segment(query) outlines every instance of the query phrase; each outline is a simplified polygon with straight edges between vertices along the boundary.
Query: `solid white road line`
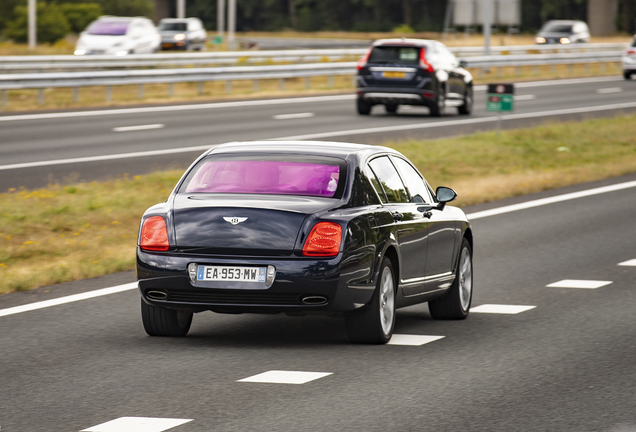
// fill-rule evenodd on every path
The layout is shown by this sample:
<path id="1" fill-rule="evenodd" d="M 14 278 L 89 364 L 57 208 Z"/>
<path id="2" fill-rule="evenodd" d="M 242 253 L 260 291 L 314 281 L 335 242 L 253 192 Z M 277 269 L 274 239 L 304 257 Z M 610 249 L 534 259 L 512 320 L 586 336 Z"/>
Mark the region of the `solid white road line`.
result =
<path id="1" fill-rule="evenodd" d="M 274 114 L 273 119 L 277 120 L 296 119 L 305 118 L 309 118 L 314 117 L 314 113 L 293 113 L 291 114 L 283 114 L 275 115 Z"/>
<path id="2" fill-rule="evenodd" d="M 622 92 L 622 88 L 618 87 L 614 87 L 612 88 L 608 88 L 596 89 L 597 93 L 602 94 L 617 93 Z"/>
<path id="3" fill-rule="evenodd" d="M 519 101 L 532 100 L 536 99 L 536 95 L 515 95 L 514 97 L 514 101 Z"/>
<path id="4" fill-rule="evenodd" d="M 570 200 L 585 197 L 611 192 L 631 188 L 636 187 L 636 181 L 632 181 L 596 188 L 547 198 L 535 200 L 507 206 L 496 208 L 489 210 L 467 214 L 468 220 L 474 220 L 482 218 L 541 206 Z"/>
<path id="5" fill-rule="evenodd" d="M 529 310 L 536 308 L 536 306 L 505 305 L 493 304 L 484 304 L 470 309 L 470 313 L 479 313 L 502 314 L 517 314 Z"/>
<path id="6" fill-rule="evenodd" d="M 113 131 L 118 132 L 136 131 L 143 130 L 160 129 L 165 127 L 165 125 L 163 124 L 149 124 L 147 125 L 129 126 L 121 127 L 117 127 L 113 128 Z"/>
<path id="7" fill-rule="evenodd" d="M 24 305 L 0 310 L 0 317 L 1 317 L 44 308 L 73 302 L 97 297 L 130 290 L 138 288 L 137 282 L 130 283 L 121 285 L 73 295 Z"/>
<path id="8" fill-rule="evenodd" d="M 621 266 L 636 266 L 636 259 L 632 259 L 627 261 L 619 263 L 618 265 Z"/>
<path id="9" fill-rule="evenodd" d="M 610 281 L 580 280 L 563 280 L 548 285 L 545 287 L 564 288 L 568 288 L 591 289 L 596 289 L 613 283 Z"/>
<path id="10" fill-rule="evenodd" d="M 290 384 L 302 384 L 331 375 L 334 373 L 317 372 L 287 371 L 273 370 L 236 381 L 240 382 L 269 383 Z"/>
<path id="11" fill-rule="evenodd" d="M 441 339 L 445 336 L 438 336 L 416 335 L 394 334 L 391 339 L 387 344 L 390 345 L 415 346 L 419 346 Z"/>
<path id="12" fill-rule="evenodd" d="M 82 430 L 82 432 L 162 432 L 169 429 L 183 424 L 192 421 L 192 419 L 153 418 L 139 417 L 122 417 L 117 419 L 98 425 Z"/>

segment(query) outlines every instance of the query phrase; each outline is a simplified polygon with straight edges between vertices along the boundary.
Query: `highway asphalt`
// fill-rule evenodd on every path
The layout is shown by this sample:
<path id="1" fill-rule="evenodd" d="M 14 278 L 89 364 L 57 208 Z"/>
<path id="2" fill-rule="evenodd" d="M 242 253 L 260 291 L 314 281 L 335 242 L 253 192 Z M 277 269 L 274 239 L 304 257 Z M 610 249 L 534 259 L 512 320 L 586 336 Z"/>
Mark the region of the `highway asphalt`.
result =
<path id="1" fill-rule="evenodd" d="M 230 141 L 290 138 L 343 141 L 376 144 L 392 139 L 415 138 L 431 138 L 496 128 L 496 114 L 485 111 L 485 89 L 480 85 L 475 93 L 475 110 L 472 116 L 458 116 L 455 108 L 448 108 L 442 118 L 429 117 L 427 108 L 400 107 L 398 115 L 387 115 L 381 106 L 375 107 L 371 116 L 360 116 L 355 113 L 353 94 L 198 104 L 42 113 L 0 115 L 0 191 L 23 186 L 28 188 L 41 187 L 49 183 L 98 180 L 126 174 L 132 175 L 167 168 L 185 169 L 208 146 Z M 502 128 L 526 127 L 549 121 L 607 116 L 636 111 L 636 81 L 624 81 L 620 76 L 539 82 L 519 83 L 516 89 L 515 113 L 503 115 Z"/>
<path id="2" fill-rule="evenodd" d="M 134 282 L 133 272 L 0 296 L 0 426 L 2 431 L 162 431 L 170 427 L 173 432 L 271 430 L 458 431 L 600 431 L 619 432 L 636 430 L 636 292 L 634 284 L 636 266 L 618 265 L 636 260 L 634 213 L 636 198 L 636 174 L 465 209 L 473 218 L 475 242 L 473 311 L 466 321 L 433 321 L 424 304 L 399 310 L 395 332 L 407 342 L 422 343 L 405 336 L 444 336 L 425 344 L 372 346 L 349 344 L 342 319 L 314 316 L 196 314 L 189 337 L 178 339 L 147 337 L 141 326 L 138 292 L 128 286 L 123 292 L 8 315 L 13 307 Z M 622 183 L 622 189 L 489 216 L 482 211 Z M 328 374 L 301 384 L 249 382 L 240 381 L 270 371 L 286 371 L 293 379 L 307 372 Z M 605 283 L 597 289 L 548 287 L 564 280 Z M 476 313 L 483 305 L 525 307 L 517 314 Z"/>

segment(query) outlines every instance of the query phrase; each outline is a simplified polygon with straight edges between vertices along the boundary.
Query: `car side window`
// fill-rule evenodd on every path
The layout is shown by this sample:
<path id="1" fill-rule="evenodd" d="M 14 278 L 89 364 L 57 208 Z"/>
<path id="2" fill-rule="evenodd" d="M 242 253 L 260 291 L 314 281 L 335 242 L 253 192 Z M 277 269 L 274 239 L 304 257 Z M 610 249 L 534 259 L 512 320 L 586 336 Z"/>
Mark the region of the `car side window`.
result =
<path id="1" fill-rule="evenodd" d="M 428 189 L 423 179 L 414 167 L 402 158 L 391 156 L 391 159 L 396 166 L 406 185 L 411 197 L 411 202 L 419 204 L 426 203 L 432 203 L 433 201 Z"/>
<path id="2" fill-rule="evenodd" d="M 396 169 L 387 156 L 381 156 L 370 161 L 369 165 L 383 190 L 389 203 L 408 203 L 409 201 L 406 189 Z"/>

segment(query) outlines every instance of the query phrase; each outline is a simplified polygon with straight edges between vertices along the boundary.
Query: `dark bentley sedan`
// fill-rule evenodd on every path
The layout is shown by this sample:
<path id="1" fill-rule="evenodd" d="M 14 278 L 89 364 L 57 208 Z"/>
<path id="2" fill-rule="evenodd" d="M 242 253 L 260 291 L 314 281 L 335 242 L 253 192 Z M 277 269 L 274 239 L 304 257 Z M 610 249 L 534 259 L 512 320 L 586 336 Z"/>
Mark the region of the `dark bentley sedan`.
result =
<path id="1" fill-rule="evenodd" d="M 462 63 L 441 42 L 430 40 L 400 38 L 402 39 L 384 39 L 374 42 L 370 50 L 357 64 L 357 96 L 356 107 L 359 114 L 368 115 L 374 105 L 383 105 L 387 113 L 396 113 L 400 105 L 418 105 L 428 107 L 432 116 L 440 116 L 446 107 L 456 107 L 460 114 L 468 115 L 472 113 L 473 101 L 473 79 L 471 73 L 462 67 Z"/>
<path id="2" fill-rule="evenodd" d="M 224 144 L 205 152 L 188 169 L 166 202 L 153 206 L 144 213 L 140 228 L 137 261 L 143 325 L 149 336 L 186 336 L 194 313 L 209 310 L 220 313 L 332 313 L 344 315 L 350 340 L 365 343 L 386 343 L 392 336 L 397 308 L 428 301 L 431 316 L 438 319 L 465 319 L 469 312 L 472 295 L 472 260 L 473 238 L 470 224 L 461 210 L 446 204 L 457 197 L 452 189 L 440 186 L 435 193 L 414 166 L 399 152 L 383 147 L 341 143 L 268 141 Z"/>

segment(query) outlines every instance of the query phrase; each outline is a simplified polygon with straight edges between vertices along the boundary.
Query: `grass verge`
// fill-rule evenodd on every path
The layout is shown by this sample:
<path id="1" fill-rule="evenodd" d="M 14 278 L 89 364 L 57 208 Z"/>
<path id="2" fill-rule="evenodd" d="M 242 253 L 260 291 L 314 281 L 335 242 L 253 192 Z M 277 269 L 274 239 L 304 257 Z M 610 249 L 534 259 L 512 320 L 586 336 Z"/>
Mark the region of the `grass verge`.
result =
<path id="1" fill-rule="evenodd" d="M 136 239 L 140 216 L 147 207 L 166 199 L 182 172 L 172 171 L 132 177 L 125 177 L 106 182 L 81 183 L 67 186 L 54 185 L 38 190 L 15 190 L 0 194 L 0 294 L 126 270 L 134 269 Z M 636 171 L 636 115 L 606 119 L 589 120 L 578 123 L 556 123 L 530 129 L 480 133 L 466 136 L 426 141 L 411 140 L 386 143 L 409 157 L 427 178 L 433 187 L 443 184 L 455 188 L 459 194 L 458 205 L 462 206 L 495 200 L 577 183 L 612 177 Z"/>

